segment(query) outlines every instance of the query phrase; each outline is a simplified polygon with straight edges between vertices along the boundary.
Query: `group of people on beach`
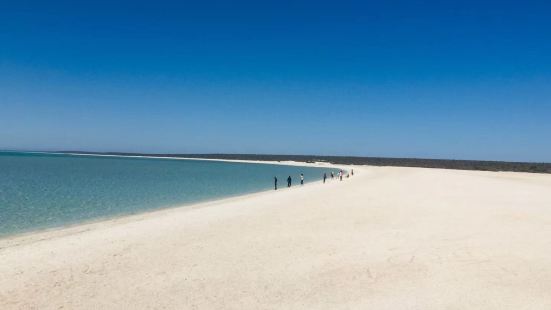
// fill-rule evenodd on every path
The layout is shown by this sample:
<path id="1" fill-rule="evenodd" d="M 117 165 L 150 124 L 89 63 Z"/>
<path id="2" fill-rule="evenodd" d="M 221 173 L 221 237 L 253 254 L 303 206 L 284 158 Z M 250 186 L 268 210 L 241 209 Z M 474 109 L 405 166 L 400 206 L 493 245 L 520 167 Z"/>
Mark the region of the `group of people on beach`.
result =
<path id="1" fill-rule="evenodd" d="M 344 175 L 344 171 L 340 170 L 337 174 L 337 178 L 341 181 L 342 181 Z M 292 185 L 292 177 L 289 175 L 287 179 L 287 187 L 291 187 Z M 274 176 L 274 190 L 278 190 L 278 180 L 276 176 Z M 304 185 L 304 176 L 301 172 L 300 177 L 300 185 Z M 346 178 L 348 178 L 352 175 L 353 176 L 354 175 L 354 171 L 352 168 L 351 170 L 348 174 L 347 172 Z M 335 173 L 332 170 L 329 177 L 333 180 L 335 177 Z M 323 183 L 325 183 L 327 178 L 327 173 L 323 173 Z"/>

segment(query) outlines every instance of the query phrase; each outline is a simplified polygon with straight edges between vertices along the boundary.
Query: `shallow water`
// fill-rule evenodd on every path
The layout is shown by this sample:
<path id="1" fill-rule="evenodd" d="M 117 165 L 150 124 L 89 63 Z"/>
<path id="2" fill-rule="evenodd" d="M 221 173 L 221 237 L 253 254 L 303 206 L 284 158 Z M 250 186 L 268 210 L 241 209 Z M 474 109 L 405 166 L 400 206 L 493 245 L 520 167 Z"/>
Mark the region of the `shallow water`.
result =
<path id="1" fill-rule="evenodd" d="M 4 236 L 106 218 L 183 205 L 273 189 L 273 177 L 278 176 L 280 188 L 286 185 L 287 176 L 292 175 L 294 185 L 298 185 L 300 172 L 304 174 L 306 183 L 320 180 L 324 172 L 330 173 L 331 169 L 277 165 L 189 160 L 66 155 L 10 152 L 0 152 L 0 236 Z"/>

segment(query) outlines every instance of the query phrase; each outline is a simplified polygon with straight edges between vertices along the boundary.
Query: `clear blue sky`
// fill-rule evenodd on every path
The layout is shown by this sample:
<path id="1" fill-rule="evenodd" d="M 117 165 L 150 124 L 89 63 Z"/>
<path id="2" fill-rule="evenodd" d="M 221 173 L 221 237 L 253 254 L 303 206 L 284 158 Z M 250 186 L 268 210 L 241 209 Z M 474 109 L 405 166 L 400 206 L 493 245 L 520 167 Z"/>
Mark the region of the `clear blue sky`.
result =
<path id="1" fill-rule="evenodd" d="M 312 2 L 289 1 L 149 1 L 0 1 L 0 149 L 128 151 L 133 152 L 209 152 L 350 155 L 530 161 L 551 161 L 551 4 L 547 1 L 356 1 Z"/>

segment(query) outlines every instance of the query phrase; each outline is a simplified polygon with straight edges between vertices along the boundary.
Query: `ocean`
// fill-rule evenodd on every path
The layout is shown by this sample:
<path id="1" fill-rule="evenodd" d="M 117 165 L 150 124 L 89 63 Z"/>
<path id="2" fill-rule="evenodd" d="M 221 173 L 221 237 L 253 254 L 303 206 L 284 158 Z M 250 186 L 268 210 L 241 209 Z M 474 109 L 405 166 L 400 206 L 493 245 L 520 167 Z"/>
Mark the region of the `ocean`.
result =
<path id="1" fill-rule="evenodd" d="M 293 178 L 293 187 L 300 184 L 300 173 L 304 173 L 305 183 L 321 180 L 324 172 L 329 173 L 335 169 L 264 164 L 174 159 L 99 156 L 11 152 L 0 152 L 0 237 L 109 218 L 166 208 L 191 204 L 268 190 L 273 190 L 273 177 L 277 175 L 279 188 L 286 188 L 286 180 L 289 175 Z"/>

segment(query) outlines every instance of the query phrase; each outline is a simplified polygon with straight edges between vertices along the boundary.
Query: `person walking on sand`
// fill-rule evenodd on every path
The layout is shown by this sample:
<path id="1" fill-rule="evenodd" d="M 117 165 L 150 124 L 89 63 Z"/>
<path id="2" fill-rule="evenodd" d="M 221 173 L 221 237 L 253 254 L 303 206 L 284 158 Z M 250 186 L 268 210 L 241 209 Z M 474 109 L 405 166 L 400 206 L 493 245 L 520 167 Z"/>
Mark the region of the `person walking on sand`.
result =
<path id="1" fill-rule="evenodd" d="M 323 178 L 323 183 L 327 182 L 326 181 L 327 176 L 326 173 L 324 173 Z"/>
<path id="2" fill-rule="evenodd" d="M 342 169 L 341 171 L 340 169 L 339 175 L 340 181 L 342 181 L 343 173 Z"/>
<path id="3" fill-rule="evenodd" d="M 274 190 L 277 190 L 277 186 L 278 180 L 276 176 L 274 176 Z"/>
<path id="4" fill-rule="evenodd" d="M 351 169 L 351 175 L 354 176 L 354 171 L 355 170 Z"/>
<path id="5" fill-rule="evenodd" d="M 289 187 L 291 187 L 292 181 L 291 176 L 288 176 L 287 180 L 288 186 Z"/>
<path id="6" fill-rule="evenodd" d="M 304 183 L 304 177 L 302 173 L 301 174 L 300 176 L 301 180 L 301 185 L 305 184 Z"/>

